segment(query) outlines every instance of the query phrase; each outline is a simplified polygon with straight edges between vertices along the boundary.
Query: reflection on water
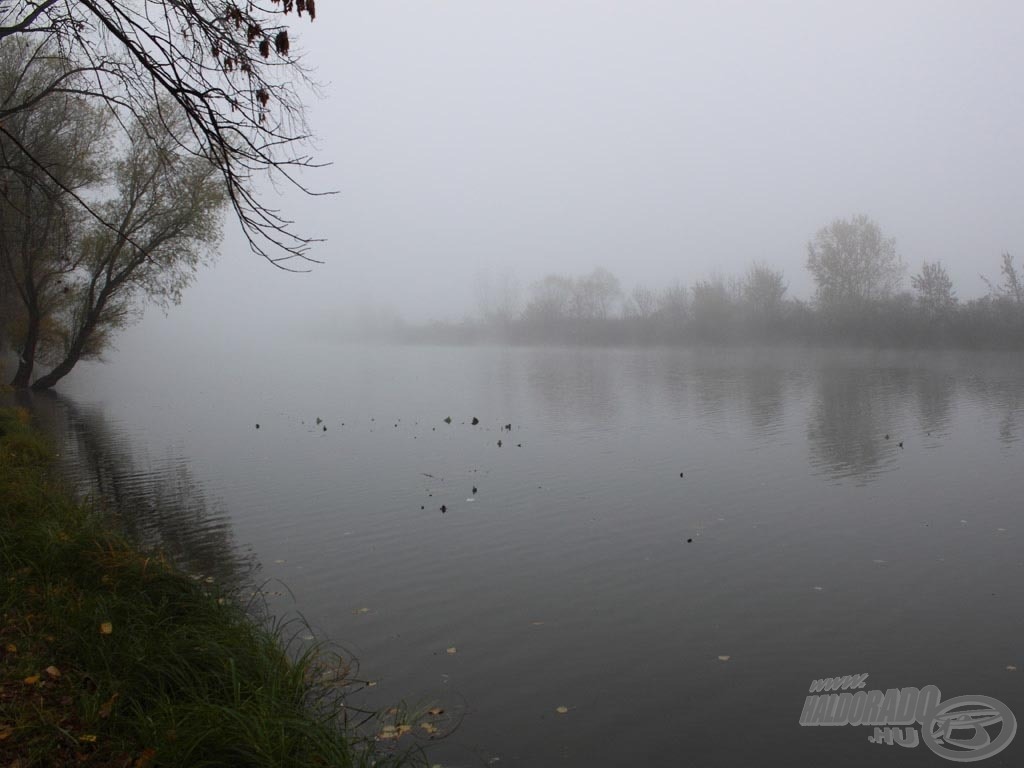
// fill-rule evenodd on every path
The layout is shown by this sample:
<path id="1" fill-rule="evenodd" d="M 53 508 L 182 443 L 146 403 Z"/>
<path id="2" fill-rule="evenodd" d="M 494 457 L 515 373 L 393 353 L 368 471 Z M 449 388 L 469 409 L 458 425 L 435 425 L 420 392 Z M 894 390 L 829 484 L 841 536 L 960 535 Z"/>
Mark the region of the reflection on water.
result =
<path id="1" fill-rule="evenodd" d="M 77 493 L 116 515 L 123 531 L 146 549 L 159 549 L 180 567 L 190 573 L 213 577 L 225 588 L 234 588 L 251 578 L 251 559 L 240 555 L 234 543 L 230 520 L 225 510 L 209 500 L 205 491 L 193 478 L 188 459 L 166 445 L 160 459 L 155 459 L 111 423 L 100 408 L 77 405 L 72 399 L 51 393 L 20 395 L 21 403 L 30 409 L 40 426 L 56 440 L 62 473 Z"/>
<path id="2" fill-rule="evenodd" d="M 870 481 L 896 462 L 895 449 L 904 437 L 900 415 L 906 403 L 906 374 L 899 370 L 882 375 L 876 370 L 844 366 L 828 365 L 818 371 L 812 413 L 807 425 L 807 434 L 812 463 L 834 478 L 852 477 L 864 482 Z"/>
<path id="3" fill-rule="evenodd" d="M 120 510 L 136 536 L 165 547 L 193 570 L 238 580 L 247 568 L 241 549 L 251 545 L 265 575 L 285 582 L 295 598 L 281 609 L 300 611 L 319 632 L 355 650 L 381 704 L 432 701 L 466 713 L 456 736 L 434 747 L 433 760 L 446 765 L 664 765 L 824 764 L 849 751 L 849 764 L 902 765 L 907 755 L 870 746 L 859 730 L 798 728 L 803 697 L 811 679 L 868 671 L 879 687 L 936 684 L 951 695 L 978 693 L 1002 699 L 1021 717 L 1024 695 L 1005 667 L 1020 664 L 1020 616 L 1024 614 L 1024 552 L 1018 510 L 1024 491 L 1020 434 L 1024 393 L 1024 362 L 1001 356 L 691 350 L 377 348 L 298 346 L 267 366 L 263 355 L 238 356 L 232 387 L 214 388 L 201 372 L 217 369 L 219 350 L 192 350 L 189 365 L 157 355 L 125 369 L 94 367 L 75 374 L 70 399 L 35 403 L 63 442 L 70 474 Z"/>

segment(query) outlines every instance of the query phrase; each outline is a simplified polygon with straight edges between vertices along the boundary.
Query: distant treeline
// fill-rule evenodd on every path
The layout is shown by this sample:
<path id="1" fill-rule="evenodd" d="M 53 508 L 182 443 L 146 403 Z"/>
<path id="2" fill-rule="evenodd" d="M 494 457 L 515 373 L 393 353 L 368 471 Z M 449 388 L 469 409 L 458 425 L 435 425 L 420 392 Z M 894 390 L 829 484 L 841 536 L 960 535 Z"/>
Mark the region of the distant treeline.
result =
<path id="1" fill-rule="evenodd" d="M 836 221 L 820 230 L 807 246 L 807 267 L 817 287 L 812 301 L 789 298 L 784 273 L 768 265 L 755 262 L 744 275 L 730 278 L 717 276 L 686 286 L 681 284 L 655 289 L 639 285 L 625 293 L 617 277 L 602 268 L 581 276 L 551 274 L 532 284 L 524 298 L 510 276 L 481 290 L 480 316 L 460 322 L 413 326 L 395 324 L 392 335 L 405 342 L 475 343 L 496 341 L 514 343 L 613 344 L 786 343 L 907 346 L 1024 347 L 1024 277 L 1010 254 L 1002 254 L 997 278 L 987 281 L 989 295 L 961 302 L 943 264 L 924 262 L 905 288 L 906 269 L 896 253 L 894 240 L 883 236 L 877 224 L 864 215 Z"/>

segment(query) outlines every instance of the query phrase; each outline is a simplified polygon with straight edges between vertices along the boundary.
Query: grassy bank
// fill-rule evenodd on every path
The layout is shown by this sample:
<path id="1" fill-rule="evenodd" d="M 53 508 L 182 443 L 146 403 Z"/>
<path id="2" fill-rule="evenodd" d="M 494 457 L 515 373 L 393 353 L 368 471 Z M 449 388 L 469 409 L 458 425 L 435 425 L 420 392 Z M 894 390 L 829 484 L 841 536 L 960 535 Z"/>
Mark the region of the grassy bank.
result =
<path id="1" fill-rule="evenodd" d="M 219 594 L 217 587 L 177 572 L 157 554 L 142 553 L 111 529 L 111 522 L 86 505 L 76 503 L 50 476 L 48 446 L 30 427 L 25 411 L 0 411 L 0 766 L 69 765 L 154 767 L 161 766 L 332 766 L 387 765 L 413 761 L 409 755 L 378 754 L 373 738 L 362 738 L 346 726 L 342 695 L 347 684 L 345 661 L 319 648 L 289 655 L 283 631 L 260 626 L 232 596 Z"/>

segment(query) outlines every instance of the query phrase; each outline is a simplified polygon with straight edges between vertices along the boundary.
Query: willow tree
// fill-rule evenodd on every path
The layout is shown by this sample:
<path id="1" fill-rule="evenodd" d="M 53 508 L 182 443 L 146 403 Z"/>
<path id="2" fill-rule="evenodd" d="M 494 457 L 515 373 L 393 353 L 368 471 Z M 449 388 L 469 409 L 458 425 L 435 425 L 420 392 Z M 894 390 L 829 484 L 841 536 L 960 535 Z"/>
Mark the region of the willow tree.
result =
<path id="1" fill-rule="evenodd" d="M 103 180 L 100 148 L 106 137 L 108 123 L 104 113 L 77 94 L 64 90 L 37 101 L 32 109 L 14 112 L 4 119 L 0 136 L 0 273 L 2 279 L 4 335 L 19 358 L 12 385 L 27 388 L 40 345 L 44 345 L 53 330 L 51 321 L 67 297 L 65 278 L 77 268 L 73 243 L 87 216 L 77 200 Z M 24 54 L 32 49 L 22 41 L 9 41 L 0 46 L 0 93 L 7 104 L 36 92 L 63 70 L 58 56 L 35 57 L 27 67 Z"/>
<path id="2" fill-rule="evenodd" d="M 20 140 L 7 126 L 14 115 L 35 109 L 53 95 L 72 94 L 108 111 L 122 125 L 144 117 L 151 104 L 158 101 L 173 103 L 188 127 L 187 151 L 213 166 L 222 182 L 226 197 L 253 251 L 288 269 L 307 260 L 311 239 L 295 231 L 292 221 L 262 201 L 258 188 L 266 177 L 282 178 L 305 190 L 296 173 L 313 164 L 305 149 L 308 133 L 300 96 L 309 80 L 289 37 L 288 18 L 316 18 L 315 0 L 271 0 L 270 4 L 248 0 L 8 0 L 0 3 L 0 50 L 20 40 L 26 69 L 42 59 L 59 59 L 48 80 L 12 99 L 10 93 L 0 93 L 0 136 L 15 144 Z M 66 187 L 80 208 L 105 228 L 116 231 L 118 223 L 103 217 L 87 198 Z M 45 176 L 45 157 L 36 157 L 27 145 L 24 153 Z"/>
<path id="3" fill-rule="evenodd" d="M 187 121 L 170 105 L 158 105 L 131 125 L 126 152 L 113 163 L 112 185 L 116 194 L 97 208 L 104 220 L 115 223 L 114 230 L 93 219 L 75 231 L 69 259 L 76 267 L 65 275 L 61 301 L 50 319 L 52 344 L 42 351 L 54 368 L 33 382 L 32 389 L 49 389 L 72 370 L 80 359 L 99 356 L 114 331 L 130 323 L 147 303 L 166 305 L 179 302 L 184 288 L 192 281 L 198 266 L 209 258 L 220 238 L 225 196 L 214 167 L 201 158 L 188 155 L 182 148 L 181 134 Z"/>

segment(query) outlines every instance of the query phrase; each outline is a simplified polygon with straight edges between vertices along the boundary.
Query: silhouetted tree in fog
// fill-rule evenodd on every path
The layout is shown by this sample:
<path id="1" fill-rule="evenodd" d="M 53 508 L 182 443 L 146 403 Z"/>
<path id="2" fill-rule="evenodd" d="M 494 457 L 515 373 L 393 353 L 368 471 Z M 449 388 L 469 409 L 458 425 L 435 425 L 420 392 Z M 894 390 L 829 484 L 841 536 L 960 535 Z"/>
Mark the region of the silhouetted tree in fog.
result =
<path id="1" fill-rule="evenodd" d="M 950 314 L 956 306 L 957 302 L 952 282 L 942 264 L 938 262 L 934 263 L 923 262 L 920 274 L 912 276 L 911 283 L 917 294 L 917 300 L 920 307 L 930 319 L 948 318 Z"/>
<path id="2" fill-rule="evenodd" d="M 742 297 L 748 317 L 762 330 L 777 323 L 783 313 L 784 305 L 784 296 L 787 289 L 782 272 L 760 263 L 755 263 L 750 267 L 741 284 Z"/>
<path id="3" fill-rule="evenodd" d="M 817 300 L 822 308 L 831 312 L 847 313 L 863 311 L 875 300 L 888 296 L 899 286 L 903 273 L 903 267 L 896 253 L 894 239 L 884 237 L 879 225 L 865 215 L 857 215 L 848 220 L 838 219 L 820 230 L 809 244 L 807 266 L 817 285 Z"/>
<path id="4" fill-rule="evenodd" d="M 990 292 L 994 297 L 1008 299 L 1018 304 L 1024 304 L 1024 280 L 1014 264 L 1014 257 L 1008 253 L 1003 253 L 1000 271 L 1003 277 L 1002 284 L 994 284 L 987 278 L 982 276 L 983 281 L 988 285 Z"/>

